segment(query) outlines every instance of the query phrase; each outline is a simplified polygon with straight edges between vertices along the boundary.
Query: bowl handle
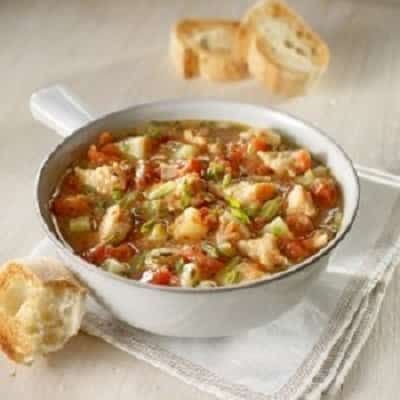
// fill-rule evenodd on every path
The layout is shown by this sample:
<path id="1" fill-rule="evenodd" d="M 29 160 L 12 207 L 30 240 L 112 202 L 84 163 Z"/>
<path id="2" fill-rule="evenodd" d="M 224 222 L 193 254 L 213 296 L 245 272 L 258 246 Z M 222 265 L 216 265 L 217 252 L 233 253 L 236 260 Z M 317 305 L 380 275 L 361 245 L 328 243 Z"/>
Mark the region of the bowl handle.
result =
<path id="1" fill-rule="evenodd" d="M 71 94 L 67 89 L 60 85 L 55 85 L 47 88 L 43 88 L 32 94 L 30 101 L 30 109 L 34 118 L 48 127 L 54 130 L 63 137 L 69 136 L 73 132 L 93 120 L 94 118 L 76 97 Z"/>

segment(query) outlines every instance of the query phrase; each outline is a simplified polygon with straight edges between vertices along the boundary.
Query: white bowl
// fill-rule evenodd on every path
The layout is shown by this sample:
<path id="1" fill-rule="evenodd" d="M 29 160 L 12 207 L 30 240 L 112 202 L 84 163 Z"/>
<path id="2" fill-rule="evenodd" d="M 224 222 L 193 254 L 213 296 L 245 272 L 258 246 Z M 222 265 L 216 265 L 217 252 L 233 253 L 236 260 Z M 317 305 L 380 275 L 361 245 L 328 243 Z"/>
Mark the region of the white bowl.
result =
<path id="1" fill-rule="evenodd" d="M 359 182 L 351 161 L 340 147 L 318 129 L 296 118 L 269 108 L 240 103 L 212 100 L 168 100 L 135 106 L 95 119 L 63 88 L 56 86 L 39 91 L 31 96 L 31 109 L 35 118 L 54 128 L 66 138 L 45 158 L 38 174 L 36 189 L 36 204 L 41 223 L 47 235 L 55 245 L 60 256 L 66 264 L 89 288 L 94 297 L 117 318 L 133 326 L 158 334 L 182 337 L 213 337 L 233 335 L 272 321 L 301 301 L 305 293 L 327 266 L 331 250 L 345 237 L 352 225 L 357 211 L 359 199 Z M 305 261 L 271 278 L 231 287 L 195 289 L 157 286 L 126 279 L 106 272 L 80 258 L 64 245 L 57 235 L 48 206 L 50 197 L 60 178 L 70 163 L 85 152 L 89 143 L 94 141 L 99 132 L 123 130 L 134 125 L 139 121 L 197 119 L 234 121 L 257 127 L 269 127 L 279 129 L 298 144 L 307 148 L 330 168 L 341 187 L 344 199 L 344 216 L 342 226 L 336 237 L 323 249 Z"/>

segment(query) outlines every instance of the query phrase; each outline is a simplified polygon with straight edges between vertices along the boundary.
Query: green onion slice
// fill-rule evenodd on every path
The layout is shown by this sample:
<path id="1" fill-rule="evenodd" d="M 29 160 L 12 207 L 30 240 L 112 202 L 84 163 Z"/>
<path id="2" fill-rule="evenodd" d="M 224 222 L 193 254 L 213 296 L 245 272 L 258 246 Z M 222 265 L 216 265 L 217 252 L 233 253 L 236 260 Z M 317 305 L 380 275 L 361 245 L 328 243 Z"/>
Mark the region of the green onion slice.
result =
<path id="1" fill-rule="evenodd" d="M 117 190 L 117 189 L 112 191 L 112 195 L 111 196 L 114 202 L 117 202 L 122 199 L 123 195 L 123 192 L 121 190 Z"/>
<path id="2" fill-rule="evenodd" d="M 150 219 L 141 226 L 140 231 L 141 233 L 145 234 L 150 233 L 156 223 L 156 220 L 154 219 Z"/>
<path id="3" fill-rule="evenodd" d="M 203 242 L 202 244 L 202 248 L 204 252 L 208 254 L 210 257 L 214 258 L 218 258 L 219 256 L 219 254 L 217 248 L 207 242 Z"/>
<path id="4" fill-rule="evenodd" d="M 231 208 L 230 211 L 231 215 L 237 219 L 240 222 L 244 224 L 250 224 L 250 220 L 248 216 L 245 211 L 239 208 Z"/>
<path id="5" fill-rule="evenodd" d="M 186 180 L 183 183 L 181 199 L 181 202 L 182 206 L 184 209 L 190 206 L 192 201 L 193 193 L 192 193 L 188 184 Z"/>
<path id="6" fill-rule="evenodd" d="M 259 216 L 265 219 L 267 222 L 270 221 L 279 214 L 282 204 L 282 198 L 279 196 L 273 199 L 266 202 L 261 209 L 259 213 Z"/>
<path id="7" fill-rule="evenodd" d="M 170 181 L 162 184 L 151 190 L 148 194 L 148 198 L 151 200 L 162 198 L 166 196 L 172 192 L 175 188 L 176 187 L 176 183 L 172 181 Z"/>
<path id="8" fill-rule="evenodd" d="M 81 217 L 74 218 L 69 220 L 69 230 L 72 232 L 76 233 L 87 232 L 91 230 L 91 224 L 90 217 L 88 216 L 79 216 Z"/>

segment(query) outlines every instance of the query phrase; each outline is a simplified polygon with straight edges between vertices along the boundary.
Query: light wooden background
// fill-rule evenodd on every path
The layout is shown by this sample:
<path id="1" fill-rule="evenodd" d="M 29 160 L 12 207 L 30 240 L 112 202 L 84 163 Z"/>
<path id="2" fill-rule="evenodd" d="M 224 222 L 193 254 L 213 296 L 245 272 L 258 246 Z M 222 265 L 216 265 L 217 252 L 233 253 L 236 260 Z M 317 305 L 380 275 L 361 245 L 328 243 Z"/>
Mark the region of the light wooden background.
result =
<path id="1" fill-rule="evenodd" d="M 208 96 L 264 104 L 271 104 L 311 121 L 325 130 L 339 141 L 354 159 L 367 165 L 381 167 L 400 174 L 400 3 L 363 0 L 292 0 L 291 4 L 304 15 L 329 43 L 332 51 L 332 61 L 328 73 L 318 88 L 307 97 L 289 100 L 273 99 L 255 82 L 248 81 L 230 85 L 218 85 L 200 81 L 185 82 L 178 79 L 170 66 L 166 52 L 169 26 L 179 17 L 188 16 L 239 17 L 251 2 L 236 0 L 201 1 L 197 0 L 77 1 L 58 2 L 47 0 L 2 0 L 0 4 L 0 132 L 1 232 L 0 261 L 26 254 L 43 235 L 34 216 L 32 195 L 34 175 L 41 159 L 59 139 L 51 132 L 33 122 L 29 114 L 28 98 L 35 89 L 58 81 L 69 85 L 100 113 L 128 104 L 154 99 L 183 96 Z M 39 400 L 72 399 L 139 399 L 148 400 L 164 398 L 207 399 L 212 398 L 144 363 L 126 355 L 93 338 L 81 335 L 69 343 L 64 350 L 38 362 L 32 368 L 16 367 L 0 357 L 0 399 Z M 396 272 L 376 326 L 372 334 L 336 400 L 351 399 L 359 400 L 396 399 L 400 398 L 400 273 Z"/>

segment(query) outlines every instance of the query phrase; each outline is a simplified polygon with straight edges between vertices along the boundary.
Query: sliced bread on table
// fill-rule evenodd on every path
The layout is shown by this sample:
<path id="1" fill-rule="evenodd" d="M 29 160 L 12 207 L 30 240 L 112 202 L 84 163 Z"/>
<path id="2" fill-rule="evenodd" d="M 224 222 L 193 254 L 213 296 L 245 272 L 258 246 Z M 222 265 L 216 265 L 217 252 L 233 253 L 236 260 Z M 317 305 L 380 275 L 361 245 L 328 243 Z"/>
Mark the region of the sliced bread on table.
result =
<path id="1" fill-rule="evenodd" d="M 185 78 L 201 77 L 218 81 L 231 81 L 243 79 L 247 76 L 247 70 L 246 61 L 239 60 L 235 60 L 233 56 L 234 43 L 240 23 L 238 21 L 222 20 L 196 20 L 186 19 L 178 22 L 172 29 L 170 43 L 170 52 L 174 63 L 179 73 Z"/>
<path id="2" fill-rule="evenodd" d="M 234 52 L 237 62 L 247 61 L 249 71 L 255 78 L 263 82 L 268 89 L 277 94 L 290 96 L 303 93 L 316 82 L 327 68 L 330 56 L 328 47 L 316 33 L 307 25 L 305 21 L 281 0 L 264 0 L 251 7 L 242 20 L 236 37 Z"/>
<path id="3" fill-rule="evenodd" d="M 0 270 L 0 347 L 11 360 L 22 363 L 31 363 L 37 355 L 44 354 L 58 350 L 65 344 L 70 337 L 76 334 L 79 330 L 85 307 L 86 290 L 59 261 L 49 258 L 31 258 L 8 261 Z"/>

